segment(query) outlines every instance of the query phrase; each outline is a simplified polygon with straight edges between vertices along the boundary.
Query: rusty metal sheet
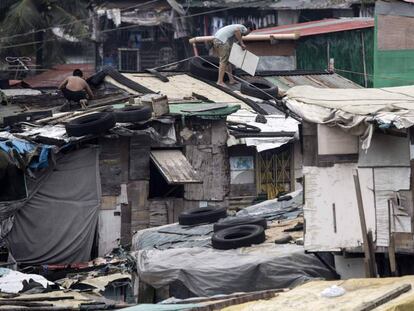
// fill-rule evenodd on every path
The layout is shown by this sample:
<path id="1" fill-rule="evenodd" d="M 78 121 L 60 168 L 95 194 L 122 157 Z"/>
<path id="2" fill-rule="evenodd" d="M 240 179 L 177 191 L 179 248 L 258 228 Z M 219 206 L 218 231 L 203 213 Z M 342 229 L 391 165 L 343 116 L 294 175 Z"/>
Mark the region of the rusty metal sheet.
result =
<path id="1" fill-rule="evenodd" d="M 169 184 L 179 184 L 198 183 L 202 183 L 202 182 L 198 174 L 194 169 L 180 150 L 152 150 L 151 153 L 151 159 L 168 183 Z"/>

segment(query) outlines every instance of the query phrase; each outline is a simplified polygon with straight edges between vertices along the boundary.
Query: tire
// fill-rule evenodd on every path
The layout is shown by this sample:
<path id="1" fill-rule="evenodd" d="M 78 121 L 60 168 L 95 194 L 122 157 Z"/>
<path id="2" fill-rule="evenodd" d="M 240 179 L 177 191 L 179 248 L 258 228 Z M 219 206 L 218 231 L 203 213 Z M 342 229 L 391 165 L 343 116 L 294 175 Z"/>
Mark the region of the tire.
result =
<path id="1" fill-rule="evenodd" d="M 290 242 L 293 238 L 291 235 L 285 235 L 275 240 L 275 244 L 286 244 Z"/>
<path id="2" fill-rule="evenodd" d="M 152 111 L 150 107 L 142 106 L 128 106 L 130 107 L 126 107 L 119 109 L 113 111 L 115 112 L 113 112 L 116 122 L 125 123 L 132 123 L 136 122 L 145 121 L 151 118 L 152 116 Z"/>
<path id="3" fill-rule="evenodd" d="M 257 133 L 261 132 L 261 129 L 258 127 L 251 125 L 247 125 L 249 124 L 235 122 L 229 121 L 227 121 L 227 125 L 228 129 L 233 131 L 247 133 Z"/>
<path id="4" fill-rule="evenodd" d="M 65 125 L 65 128 L 68 136 L 72 137 L 78 137 L 90 134 L 99 134 L 105 132 L 115 126 L 115 117 L 110 113 L 95 113 L 89 115 L 83 116 L 70 121 L 70 122 Z"/>
<path id="5" fill-rule="evenodd" d="M 180 225 L 193 225 L 205 223 L 213 223 L 218 221 L 219 219 L 227 217 L 227 212 L 226 208 L 219 208 L 207 207 L 205 208 L 197 208 L 186 211 L 180 214 L 178 219 Z"/>
<path id="6" fill-rule="evenodd" d="M 212 244 L 213 248 L 222 250 L 233 249 L 241 247 L 247 247 L 253 244 L 259 244 L 265 242 L 265 233 L 263 227 L 258 225 L 242 225 L 224 229 L 217 232 L 213 234 L 212 239 Z"/>
<path id="7" fill-rule="evenodd" d="M 244 217 L 230 217 L 218 222 L 214 224 L 214 232 L 217 232 L 224 229 L 242 225 L 258 225 L 262 227 L 264 228 L 262 229 L 267 229 L 267 222 L 265 218 L 261 217 L 256 217 L 246 216 Z"/>
<path id="8" fill-rule="evenodd" d="M 197 77 L 211 81 L 217 81 L 218 77 L 218 72 L 219 60 L 217 57 L 211 56 L 201 56 L 199 57 L 195 57 L 190 60 L 190 64 L 189 69 L 190 73 Z M 218 67 L 214 66 L 208 63 L 208 62 L 212 63 Z M 227 75 L 225 75 L 225 80 L 227 77 Z"/>
<path id="9" fill-rule="evenodd" d="M 265 100 L 273 99 L 277 97 L 278 95 L 278 87 L 274 85 L 270 82 L 264 79 L 255 79 L 247 82 L 249 82 L 249 84 L 245 82 L 242 82 L 240 90 L 241 93 L 250 96 Z"/>
<path id="10" fill-rule="evenodd" d="M 277 200 L 278 202 L 283 201 L 288 201 L 292 199 L 292 196 L 290 195 L 283 195 L 285 196 L 280 196 Z"/>

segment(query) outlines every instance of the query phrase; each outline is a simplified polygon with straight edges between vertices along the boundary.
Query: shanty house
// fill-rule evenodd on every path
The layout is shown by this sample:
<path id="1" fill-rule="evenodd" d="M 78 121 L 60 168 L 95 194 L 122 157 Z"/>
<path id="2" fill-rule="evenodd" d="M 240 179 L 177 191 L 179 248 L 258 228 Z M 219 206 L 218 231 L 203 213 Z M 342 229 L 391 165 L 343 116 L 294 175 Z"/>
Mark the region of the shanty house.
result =
<path id="1" fill-rule="evenodd" d="M 412 202 L 412 130 L 413 120 L 412 103 L 413 87 L 409 86 L 377 89 L 341 89 L 335 90 L 304 86 L 297 86 L 287 91 L 285 100 L 286 106 L 302 118 L 303 165 L 305 202 L 304 213 L 306 226 L 305 235 L 305 249 L 310 252 L 359 253 L 366 251 L 370 243 L 374 252 L 406 253 L 412 254 L 413 249 Z M 400 266 L 402 273 L 410 271 L 408 266 Z M 372 233 L 371 242 L 369 237 Z"/>

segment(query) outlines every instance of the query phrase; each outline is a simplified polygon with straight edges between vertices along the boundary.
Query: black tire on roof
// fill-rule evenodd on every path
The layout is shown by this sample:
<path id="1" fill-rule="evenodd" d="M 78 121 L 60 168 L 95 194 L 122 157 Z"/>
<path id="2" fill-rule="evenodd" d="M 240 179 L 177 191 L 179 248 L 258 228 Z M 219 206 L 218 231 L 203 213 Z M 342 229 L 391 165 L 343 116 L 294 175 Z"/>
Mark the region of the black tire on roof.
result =
<path id="1" fill-rule="evenodd" d="M 130 107 L 126 107 L 119 109 L 114 110 L 113 114 L 114 114 L 116 122 L 126 123 L 131 122 L 131 123 L 136 122 L 145 121 L 151 118 L 152 114 L 152 111 L 150 107 L 144 106 L 128 106 Z"/>
<path id="2" fill-rule="evenodd" d="M 253 79 L 248 81 L 250 83 L 244 82 L 242 82 L 240 90 L 241 93 L 250 96 L 265 100 L 273 99 L 277 97 L 278 95 L 278 87 L 274 85 L 270 82 L 264 79 Z"/>
<path id="3" fill-rule="evenodd" d="M 204 207 L 206 208 L 197 208 L 182 212 L 179 216 L 178 220 L 180 225 L 193 225 L 205 223 L 213 223 L 218 221 L 219 219 L 227 217 L 227 212 L 226 208 Z"/>
<path id="4" fill-rule="evenodd" d="M 197 77 L 211 81 L 217 81 L 218 77 L 218 73 L 219 59 L 213 56 L 201 56 L 199 57 L 195 57 L 190 60 L 190 65 L 189 69 L 190 73 Z M 225 74 L 225 79 L 227 76 Z M 214 64 L 215 66 L 211 65 Z"/>
<path id="5" fill-rule="evenodd" d="M 231 227 L 219 231 L 213 234 L 212 239 L 212 244 L 213 248 L 218 249 L 224 250 L 250 246 L 254 244 L 259 244 L 265 242 L 265 236 L 264 227 L 257 225 L 241 225 L 239 226 Z"/>
<path id="6" fill-rule="evenodd" d="M 267 222 L 265 218 L 261 217 L 243 216 L 245 217 L 229 217 L 222 220 L 214 224 L 214 232 L 217 232 L 224 229 L 237 226 L 244 225 L 257 225 L 261 226 L 265 229 L 267 229 Z"/>
<path id="7" fill-rule="evenodd" d="M 115 126 L 115 119 L 112 113 L 94 113 L 89 115 L 79 117 L 68 122 L 65 126 L 66 131 L 68 136 L 78 137 L 90 134 L 98 134 L 103 133 Z"/>

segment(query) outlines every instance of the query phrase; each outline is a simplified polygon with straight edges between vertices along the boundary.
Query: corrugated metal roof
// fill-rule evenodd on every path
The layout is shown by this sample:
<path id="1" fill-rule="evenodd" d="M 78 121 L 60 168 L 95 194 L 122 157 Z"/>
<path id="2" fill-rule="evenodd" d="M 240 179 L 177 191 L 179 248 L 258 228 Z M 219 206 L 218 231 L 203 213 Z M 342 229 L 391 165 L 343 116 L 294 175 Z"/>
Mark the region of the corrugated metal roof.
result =
<path id="1" fill-rule="evenodd" d="M 255 34 L 272 34 L 295 33 L 299 33 L 301 37 L 309 36 L 328 33 L 344 31 L 374 27 L 374 18 L 342 18 L 340 19 L 328 19 L 317 21 L 287 25 L 280 26 L 267 28 L 259 29 L 253 32 Z"/>
<path id="2" fill-rule="evenodd" d="M 266 77 L 264 78 L 277 85 L 280 90 L 285 92 L 292 87 L 300 85 L 307 85 L 322 88 L 361 88 L 363 87 L 335 73 L 331 74 L 327 73 L 328 74 L 308 75 L 278 75 Z"/>
<path id="3" fill-rule="evenodd" d="M 254 0 L 238 0 L 194 0 L 189 3 L 190 7 L 232 7 L 236 8 L 243 7 L 264 8 L 268 9 L 289 10 L 312 9 L 345 9 L 350 8 L 354 4 L 358 4 L 364 1 L 358 0 L 340 0 L 342 1 L 334 0 L 298 0 L 294 1 L 290 0 L 277 0 L 279 1 L 269 0 L 260 1 Z"/>
<path id="4" fill-rule="evenodd" d="M 79 69 L 83 71 L 85 80 L 95 72 L 95 68 L 94 64 L 66 64 L 58 65 L 49 70 L 37 75 L 25 79 L 23 80 L 33 88 L 57 88 L 62 81 L 67 77 L 72 75 L 74 69 Z"/>
<path id="5" fill-rule="evenodd" d="M 163 176 L 169 184 L 177 184 L 198 183 L 202 183 L 197 173 L 180 150 L 152 150 L 151 153 L 151 158 L 154 163 L 158 168 Z"/>

